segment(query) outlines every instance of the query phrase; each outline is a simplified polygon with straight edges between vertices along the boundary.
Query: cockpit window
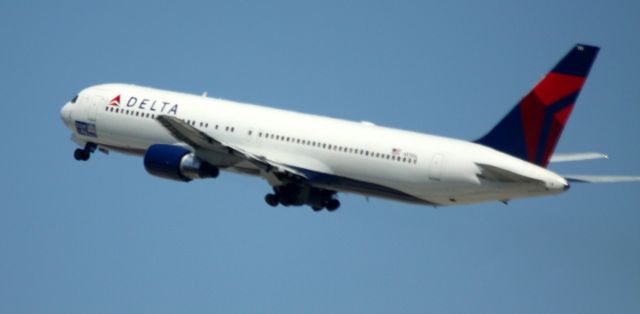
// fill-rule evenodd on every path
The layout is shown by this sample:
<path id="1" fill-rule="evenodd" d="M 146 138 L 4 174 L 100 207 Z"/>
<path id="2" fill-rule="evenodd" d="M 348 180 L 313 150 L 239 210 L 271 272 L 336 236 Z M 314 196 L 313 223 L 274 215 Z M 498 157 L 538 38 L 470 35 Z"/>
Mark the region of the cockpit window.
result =
<path id="1" fill-rule="evenodd" d="M 78 95 L 76 95 L 71 101 L 71 103 L 75 103 L 77 101 Z"/>

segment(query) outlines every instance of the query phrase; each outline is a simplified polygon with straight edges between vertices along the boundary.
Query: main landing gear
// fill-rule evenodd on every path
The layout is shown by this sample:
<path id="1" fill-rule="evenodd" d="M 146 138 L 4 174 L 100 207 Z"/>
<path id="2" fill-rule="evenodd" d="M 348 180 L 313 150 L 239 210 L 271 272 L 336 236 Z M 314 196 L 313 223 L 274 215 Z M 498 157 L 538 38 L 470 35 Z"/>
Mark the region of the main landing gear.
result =
<path id="1" fill-rule="evenodd" d="M 97 149 L 97 145 L 94 143 L 87 143 L 83 149 L 76 149 L 74 152 L 74 158 L 79 161 L 87 161 L 90 157 L 91 154 Z"/>
<path id="2" fill-rule="evenodd" d="M 282 186 L 274 187 L 274 193 L 267 194 L 265 197 L 265 202 L 270 206 L 275 207 L 279 205 L 287 206 L 297 206 L 308 205 L 316 212 L 326 209 L 331 212 L 337 210 L 340 206 L 340 201 L 334 198 L 337 192 L 305 186 L 291 184 Z"/>

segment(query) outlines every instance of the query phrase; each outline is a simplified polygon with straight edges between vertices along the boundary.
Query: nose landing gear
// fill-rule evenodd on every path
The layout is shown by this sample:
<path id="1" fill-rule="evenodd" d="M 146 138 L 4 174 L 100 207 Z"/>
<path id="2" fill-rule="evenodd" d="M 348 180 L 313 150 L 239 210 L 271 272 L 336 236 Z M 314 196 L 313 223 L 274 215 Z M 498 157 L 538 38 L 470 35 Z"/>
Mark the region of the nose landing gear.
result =
<path id="1" fill-rule="evenodd" d="M 79 161 L 87 161 L 90 157 L 91 154 L 97 149 L 97 145 L 94 143 L 86 143 L 85 147 L 82 149 L 76 149 L 74 152 L 74 158 Z"/>

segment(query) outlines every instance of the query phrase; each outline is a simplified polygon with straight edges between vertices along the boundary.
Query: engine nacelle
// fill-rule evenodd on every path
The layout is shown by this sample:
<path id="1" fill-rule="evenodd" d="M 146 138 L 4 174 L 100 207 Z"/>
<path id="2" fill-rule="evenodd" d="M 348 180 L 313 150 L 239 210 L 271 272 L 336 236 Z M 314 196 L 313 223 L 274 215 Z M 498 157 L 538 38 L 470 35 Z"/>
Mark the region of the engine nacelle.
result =
<path id="1" fill-rule="evenodd" d="M 148 148 L 144 156 L 144 165 L 147 172 L 152 175 L 168 179 L 187 182 L 193 179 L 206 178 L 213 178 L 217 177 L 219 173 L 219 169 L 196 157 L 192 152 L 185 148 L 179 146 L 162 144 L 154 144 Z"/>

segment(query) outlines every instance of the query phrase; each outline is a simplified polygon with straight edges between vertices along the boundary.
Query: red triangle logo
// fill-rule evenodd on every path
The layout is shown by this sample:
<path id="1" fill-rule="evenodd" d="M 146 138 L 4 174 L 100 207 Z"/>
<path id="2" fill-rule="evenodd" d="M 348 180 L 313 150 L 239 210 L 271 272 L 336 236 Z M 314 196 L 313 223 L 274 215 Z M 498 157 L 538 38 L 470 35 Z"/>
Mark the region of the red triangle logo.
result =
<path id="1" fill-rule="evenodd" d="M 109 105 L 112 106 L 116 106 L 116 107 L 120 106 L 120 95 L 119 95 L 115 97 L 110 101 Z"/>

